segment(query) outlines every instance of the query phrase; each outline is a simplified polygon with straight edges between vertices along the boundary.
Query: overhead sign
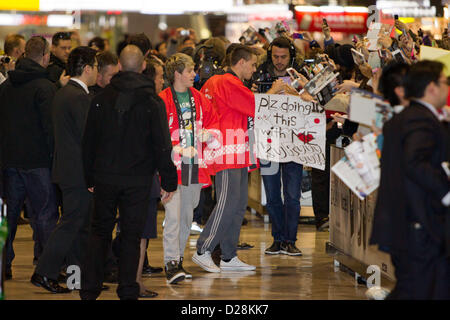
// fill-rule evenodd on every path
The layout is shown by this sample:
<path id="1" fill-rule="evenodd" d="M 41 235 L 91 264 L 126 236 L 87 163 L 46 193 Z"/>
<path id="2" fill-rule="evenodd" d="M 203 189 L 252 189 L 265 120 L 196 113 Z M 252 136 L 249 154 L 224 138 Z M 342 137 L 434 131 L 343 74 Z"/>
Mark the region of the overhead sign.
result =
<path id="1" fill-rule="evenodd" d="M 42 26 L 55 27 L 67 27 L 69 28 L 73 26 L 73 17 L 70 15 L 59 15 L 55 14 L 45 15 L 18 14 L 0 13 L 0 25 L 5 26 L 30 25 Z"/>
<path id="2" fill-rule="evenodd" d="M 6 0 L 0 0 L 0 10 L 11 11 L 39 11 L 39 0 L 22 0 L 18 1 Z"/>
<path id="3" fill-rule="evenodd" d="M 340 32 L 356 34 L 367 33 L 367 27 L 366 23 L 368 16 L 368 11 L 365 7 L 358 10 L 354 7 L 350 7 L 350 10 L 343 7 L 338 7 L 334 10 L 327 9 L 319 7 L 309 7 L 295 6 L 295 14 L 297 22 L 299 26 L 299 30 L 313 32 L 317 31 L 321 32 L 324 18 L 326 19 L 329 26 L 333 32 Z"/>

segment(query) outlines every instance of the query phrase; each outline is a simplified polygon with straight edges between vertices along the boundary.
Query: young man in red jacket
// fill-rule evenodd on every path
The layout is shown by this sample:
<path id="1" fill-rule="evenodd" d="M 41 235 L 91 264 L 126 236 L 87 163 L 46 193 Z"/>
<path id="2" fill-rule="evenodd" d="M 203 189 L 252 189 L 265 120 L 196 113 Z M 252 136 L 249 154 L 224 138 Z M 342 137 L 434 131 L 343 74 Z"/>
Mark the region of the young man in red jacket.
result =
<path id="1" fill-rule="evenodd" d="M 255 113 L 255 98 L 253 92 L 243 85 L 243 81 L 251 79 L 252 75 L 256 70 L 257 57 L 252 49 L 243 45 L 238 45 L 231 54 L 231 67 L 225 75 L 215 75 L 206 82 L 202 88 L 207 98 L 211 99 L 220 119 L 219 126 L 223 140 L 222 145 L 218 150 L 205 150 L 205 158 L 213 163 L 207 165 L 217 173 L 215 182 L 218 201 L 197 242 L 197 251 L 192 258 L 194 262 L 208 272 L 249 271 L 253 270 L 257 267 L 242 262 L 237 256 L 237 246 L 241 227 L 248 201 L 248 169 L 257 163 L 251 155 L 248 131 L 252 126 Z M 210 254 L 219 243 L 222 253 L 220 268 L 213 262 Z M 284 89 L 284 84 L 278 80 L 267 93 L 277 93 Z"/>
<path id="2" fill-rule="evenodd" d="M 193 276 L 185 271 L 182 265 L 185 247 L 189 236 L 193 218 L 193 211 L 198 205 L 202 186 L 211 184 L 210 174 L 203 156 L 204 145 L 214 148 L 220 146 L 214 134 L 214 128 L 218 128 L 218 118 L 209 100 L 200 92 L 193 88 L 194 80 L 196 75 L 192 58 L 182 53 L 177 53 L 169 58 L 166 64 L 166 74 L 171 86 L 161 92 L 160 96 L 165 103 L 173 147 L 172 157 L 178 172 L 178 187 L 172 200 L 165 204 L 165 225 L 163 235 L 165 269 L 168 283 L 176 283 Z"/>

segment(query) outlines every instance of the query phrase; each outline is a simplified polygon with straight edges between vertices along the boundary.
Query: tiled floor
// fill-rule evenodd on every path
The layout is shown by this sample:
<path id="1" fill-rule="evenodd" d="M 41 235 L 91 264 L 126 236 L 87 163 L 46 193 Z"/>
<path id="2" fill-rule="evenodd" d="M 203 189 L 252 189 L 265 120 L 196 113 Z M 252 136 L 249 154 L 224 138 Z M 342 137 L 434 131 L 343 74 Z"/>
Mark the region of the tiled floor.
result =
<path id="1" fill-rule="evenodd" d="M 247 213 L 246 217 L 250 222 L 241 228 L 241 242 L 246 242 L 255 246 L 251 249 L 238 251 L 238 255 L 243 261 L 257 266 L 256 271 L 247 273 L 224 273 L 214 274 L 205 272 L 192 262 L 190 258 L 195 251 L 195 245 L 198 236 L 191 236 L 186 250 L 184 268 L 193 273 L 193 279 L 176 285 L 167 285 L 164 272 L 145 279 L 146 288 L 160 293 L 157 299 L 179 300 L 214 299 L 226 300 L 231 299 L 275 300 L 322 299 L 326 300 L 345 299 L 365 299 L 365 286 L 357 285 L 351 276 L 335 269 L 332 258 L 325 253 L 325 245 L 328 240 L 328 232 L 316 232 L 315 227 L 308 225 L 299 225 L 297 246 L 303 251 L 303 257 L 292 257 L 284 255 L 270 256 L 264 254 L 265 248 L 271 245 L 272 239 L 270 229 L 270 224 L 265 224 L 261 218 Z M 31 229 L 29 225 L 21 225 L 18 229 L 15 242 L 16 257 L 13 264 L 13 280 L 7 281 L 5 288 L 7 299 L 22 300 L 20 299 L 33 300 L 37 299 L 52 300 L 80 299 L 77 291 L 67 294 L 55 295 L 34 286 L 29 281 L 34 269 L 32 264 L 33 254 L 33 245 Z M 158 239 L 151 240 L 148 252 L 151 266 L 163 266 L 162 237 L 162 229 L 161 225 L 164 215 L 163 211 L 158 213 Z M 115 290 L 118 285 L 110 285 L 111 289 L 101 294 L 100 299 L 118 299 Z"/>

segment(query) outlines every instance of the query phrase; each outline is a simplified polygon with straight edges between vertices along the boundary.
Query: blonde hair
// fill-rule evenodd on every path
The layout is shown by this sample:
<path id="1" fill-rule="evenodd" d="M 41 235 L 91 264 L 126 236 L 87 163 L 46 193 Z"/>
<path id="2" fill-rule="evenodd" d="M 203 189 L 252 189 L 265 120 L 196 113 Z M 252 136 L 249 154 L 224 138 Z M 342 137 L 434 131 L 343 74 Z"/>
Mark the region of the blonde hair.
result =
<path id="1" fill-rule="evenodd" d="M 184 70 L 186 67 L 195 65 L 191 57 L 185 54 L 181 53 L 177 53 L 168 58 L 166 62 L 165 69 L 166 76 L 168 80 L 171 84 L 173 84 L 175 80 L 175 71 L 176 71 L 181 74 Z"/>

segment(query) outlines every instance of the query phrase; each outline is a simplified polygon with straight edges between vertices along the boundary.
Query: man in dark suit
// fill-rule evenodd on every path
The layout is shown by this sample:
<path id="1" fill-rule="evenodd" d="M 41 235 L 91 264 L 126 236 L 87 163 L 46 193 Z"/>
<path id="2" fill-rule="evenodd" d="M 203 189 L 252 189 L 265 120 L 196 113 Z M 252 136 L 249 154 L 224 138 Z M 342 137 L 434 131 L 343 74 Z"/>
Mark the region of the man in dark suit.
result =
<path id="1" fill-rule="evenodd" d="M 450 144 L 447 124 L 443 122 L 443 111 L 448 93 L 447 80 L 443 72 L 443 63 L 428 61 L 421 61 L 411 67 L 406 77 L 405 84 L 406 97 L 411 101 L 410 106 L 386 124 L 383 130 L 384 136 L 384 143 L 381 161 L 381 178 L 371 243 L 379 245 L 381 249 L 390 253 L 397 281 L 396 286 L 388 298 L 393 299 L 450 299 L 450 247 L 447 241 L 450 231 L 448 227 L 450 196 L 450 185 L 448 176 L 442 166 L 443 162 L 449 161 Z"/>
<path id="2" fill-rule="evenodd" d="M 111 239 L 118 207 L 120 212 L 119 273 L 119 282 L 117 293 L 120 299 L 137 299 L 140 291 L 136 278 L 140 253 L 140 241 L 147 216 L 152 181 L 156 168 L 161 176 L 162 202 L 169 201 L 177 187 L 177 172 L 171 158 L 172 147 L 164 103 L 156 94 L 154 83 L 141 72 L 145 69 L 144 56 L 140 49 L 133 45 L 129 45 L 122 50 L 120 56 L 121 72 L 115 75 L 108 86 L 93 99 L 89 113 L 83 140 L 83 163 L 87 186 L 94 195 L 94 210 L 87 254 L 81 268 L 82 272 L 80 298 L 88 300 L 96 299 L 100 295 L 103 278 L 105 261 L 111 243 Z M 157 296 L 155 292 L 147 291 L 145 297 Z"/>
<path id="3" fill-rule="evenodd" d="M 31 279 L 32 283 L 55 293 L 64 293 L 70 291 L 58 285 L 57 278 L 65 261 L 68 265 L 80 265 L 81 256 L 88 236 L 89 218 L 89 209 L 92 197 L 91 193 L 87 189 L 83 169 L 81 146 L 81 141 L 90 104 L 88 86 L 95 84 L 97 72 L 96 50 L 86 47 L 78 47 L 71 52 L 68 59 L 68 68 L 71 78 L 68 84 L 56 93 L 52 106 L 55 141 L 55 149 L 52 174 L 53 182 L 58 184 L 62 191 L 64 211 L 57 226 L 51 235 Z"/>

